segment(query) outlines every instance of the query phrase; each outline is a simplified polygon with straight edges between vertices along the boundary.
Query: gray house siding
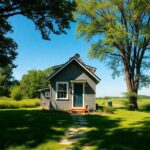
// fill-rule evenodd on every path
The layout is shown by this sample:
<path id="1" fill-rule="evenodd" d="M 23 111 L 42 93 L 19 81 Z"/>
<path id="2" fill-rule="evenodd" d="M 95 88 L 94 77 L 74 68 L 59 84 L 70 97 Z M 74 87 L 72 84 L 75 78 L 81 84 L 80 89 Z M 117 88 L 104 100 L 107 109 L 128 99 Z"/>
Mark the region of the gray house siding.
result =
<path id="1" fill-rule="evenodd" d="M 85 85 L 84 102 L 84 106 L 87 105 L 89 106 L 89 109 L 94 110 L 95 110 L 95 94 L 96 80 L 86 71 L 76 62 L 74 61 L 72 62 L 57 74 L 50 80 L 51 88 L 51 99 L 50 101 L 51 105 L 54 109 L 63 110 L 68 110 L 72 108 L 72 97 L 71 80 L 86 80 L 87 82 Z M 68 95 L 68 99 L 66 100 L 62 99 L 56 99 L 56 82 L 68 82 L 68 88 L 69 86 Z"/>
<path id="2" fill-rule="evenodd" d="M 49 100 L 50 97 L 48 97 L 44 94 L 47 92 L 51 92 L 50 91 L 49 89 L 44 89 L 46 90 L 42 90 L 40 94 L 41 94 L 41 97 L 43 97 L 48 100 Z"/>
<path id="3" fill-rule="evenodd" d="M 41 102 L 40 100 L 41 104 L 40 104 L 42 108 L 48 108 L 49 106 L 49 102 L 51 97 L 46 95 L 46 92 L 49 92 L 50 94 L 50 89 L 46 88 L 48 89 L 40 90 L 40 96 Z M 46 100 L 46 101 L 45 102 L 45 100 Z"/>

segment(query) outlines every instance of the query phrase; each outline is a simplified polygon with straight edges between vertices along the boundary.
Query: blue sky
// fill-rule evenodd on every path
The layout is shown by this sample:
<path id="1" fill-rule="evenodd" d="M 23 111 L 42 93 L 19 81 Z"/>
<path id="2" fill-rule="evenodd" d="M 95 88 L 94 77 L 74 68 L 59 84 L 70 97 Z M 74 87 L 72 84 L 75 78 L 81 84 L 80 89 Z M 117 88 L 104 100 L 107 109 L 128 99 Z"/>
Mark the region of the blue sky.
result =
<path id="1" fill-rule="evenodd" d="M 96 74 L 101 78 L 101 82 L 97 85 L 97 97 L 102 96 L 121 96 L 123 92 L 127 91 L 126 90 L 126 86 L 125 82 L 124 77 L 120 77 L 113 80 L 111 75 L 112 71 L 109 69 L 102 63 L 97 60 L 88 58 L 88 50 L 90 46 L 90 43 L 86 43 L 83 39 L 77 39 L 75 36 L 75 30 L 76 24 L 74 23 L 71 24 L 71 29 L 67 30 L 67 34 L 57 35 L 51 35 L 51 41 L 46 41 L 41 38 L 41 35 L 39 31 L 35 29 L 35 25 L 29 20 L 24 17 L 20 16 L 15 16 L 9 20 L 10 23 L 13 27 L 14 32 L 8 35 L 11 37 L 17 42 L 18 46 L 18 55 L 16 61 L 15 59 L 15 64 L 18 65 L 14 70 L 14 77 L 19 80 L 21 79 L 22 75 L 27 73 L 28 70 L 35 69 L 43 69 L 66 62 L 66 61 L 76 53 L 79 53 L 86 64 L 93 66 L 97 68 Z M 150 89 L 146 88 L 144 88 L 138 93 L 143 94 L 150 95 Z"/>

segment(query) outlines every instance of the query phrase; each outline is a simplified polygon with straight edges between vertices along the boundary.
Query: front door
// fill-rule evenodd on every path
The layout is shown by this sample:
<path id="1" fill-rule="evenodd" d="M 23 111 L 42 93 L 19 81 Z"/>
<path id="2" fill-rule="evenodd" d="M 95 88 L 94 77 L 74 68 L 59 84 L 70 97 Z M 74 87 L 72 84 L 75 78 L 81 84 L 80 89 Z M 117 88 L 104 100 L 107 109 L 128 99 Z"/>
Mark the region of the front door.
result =
<path id="1" fill-rule="evenodd" d="M 83 107 L 83 84 L 81 83 L 74 83 L 74 96 L 73 107 Z"/>

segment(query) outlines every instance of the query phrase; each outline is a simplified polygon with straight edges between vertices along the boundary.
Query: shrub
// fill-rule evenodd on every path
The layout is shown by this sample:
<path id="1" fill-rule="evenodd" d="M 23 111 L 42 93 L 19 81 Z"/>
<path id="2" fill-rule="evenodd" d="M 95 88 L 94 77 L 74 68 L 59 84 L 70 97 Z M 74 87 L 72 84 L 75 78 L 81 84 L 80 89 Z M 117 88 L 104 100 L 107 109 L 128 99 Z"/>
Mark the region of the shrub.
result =
<path id="1" fill-rule="evenodd" d="M 123 107 L 127 109 L 131 108 L 130 107 L 130 104 L 132 104 L 128 101 L 130 100 L 124 100 L 123 102 L 122 100 Z"/>
<path id="2" fill-rule="evenodd" d="M 15 86 L 11 88 L 11 98 L 15 100 L 21 100 L 23 96 L 21 92 L 21 90 L 19 86 Z"/>
<path id="3" fill-rule="evenodd" d="M 142 100 L 144 99 L 138 99 L 137 101 L 139 109 L 139 110 L 144 111 L 150 111 L 150 100 L 148 99 Z M 129 109 L 130 107 L 130 105 L 132 105 L 128 100 L 124 100 L 123 103 L 124 108 L 125 108 Z"/>
<path id="4" fill-rule="evenodd" d="M 40 106 L 40 100 L 38 99 L 35 99 L 31 100 L 23 100 L 19 101 L 11 100 L 12 101 L 8 100 L 0 100 L 0 109 L 11 109 L 26 108 L 32 108 Z"/>
<path id="5" fill-rule="evenodd" d="M 146 99 L 148 100 L 138 100 L 139 108 L 139 110 L 146 111 L 150 111 L 150 100 Z"/>
<path id="6" fill-rule="evenodd" d="M 10 100 L 10 98 L 5 96 L 1 96 L 0 99 L 1 100 Z"/>
<path id="7" fill-rule="evenodd" d="M 108 106 L 104 106 L 103 109 L 104 112 L 109 113 L 113 113 L 114 111 L 113 107 Z"/>

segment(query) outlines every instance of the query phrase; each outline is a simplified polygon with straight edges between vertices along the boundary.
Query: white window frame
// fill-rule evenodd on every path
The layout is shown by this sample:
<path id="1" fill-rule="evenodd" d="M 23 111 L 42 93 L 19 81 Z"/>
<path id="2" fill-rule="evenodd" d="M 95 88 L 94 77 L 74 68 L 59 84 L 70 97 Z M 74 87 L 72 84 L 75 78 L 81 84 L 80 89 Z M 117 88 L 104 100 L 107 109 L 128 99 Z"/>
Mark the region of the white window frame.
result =
<path id="1" fill-rule="evenodd" d="M 60 100 L 58 99 L 67 100 L 68 98 L 68 82 L 56 82 L 56 99 L 57 99 Z M 58 85 L 61 84 L 66 84 L 67 85 L 66 98 L 58 98 L 58 94 L 57 96 L 58 90 Z"/>
<path id="2" fill-rule="evenodd" d="M 48 91 L 45 92 L 45 97 L 49 97 L 48 98 L 50 97 L 50 92 Z"/>

